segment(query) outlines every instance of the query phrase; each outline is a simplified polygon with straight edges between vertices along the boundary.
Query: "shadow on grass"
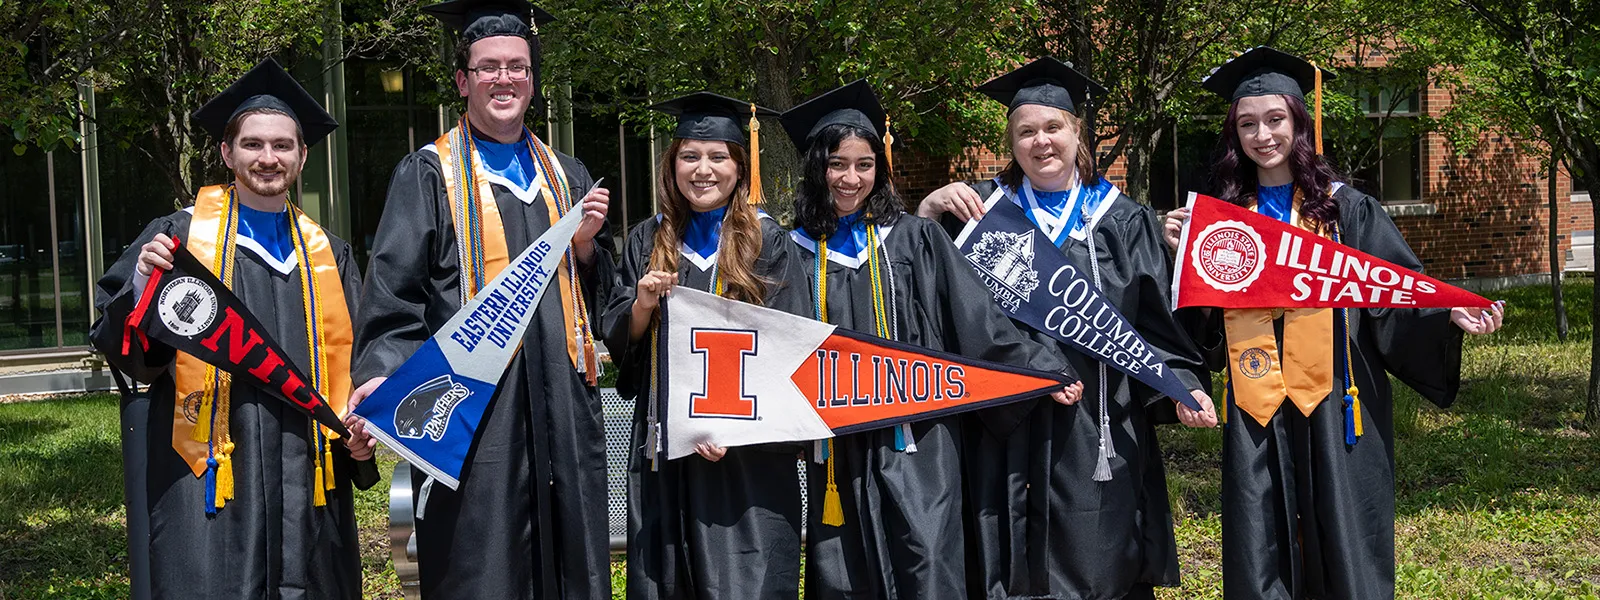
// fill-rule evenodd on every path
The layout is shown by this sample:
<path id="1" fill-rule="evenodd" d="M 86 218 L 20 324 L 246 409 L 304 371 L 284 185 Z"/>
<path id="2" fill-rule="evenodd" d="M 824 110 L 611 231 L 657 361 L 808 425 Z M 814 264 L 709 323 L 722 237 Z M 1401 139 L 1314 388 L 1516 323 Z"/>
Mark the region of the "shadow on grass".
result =
<path id="1" fill-rule="evenodd" d="M 126 596 L 126 544 L 122 513 L 121 453 L 118 432 L 118 403 L 114 396 L 102 395 L 0 406 L 0 512 L 0 593 L 0 598 L 117 598 Z"/>

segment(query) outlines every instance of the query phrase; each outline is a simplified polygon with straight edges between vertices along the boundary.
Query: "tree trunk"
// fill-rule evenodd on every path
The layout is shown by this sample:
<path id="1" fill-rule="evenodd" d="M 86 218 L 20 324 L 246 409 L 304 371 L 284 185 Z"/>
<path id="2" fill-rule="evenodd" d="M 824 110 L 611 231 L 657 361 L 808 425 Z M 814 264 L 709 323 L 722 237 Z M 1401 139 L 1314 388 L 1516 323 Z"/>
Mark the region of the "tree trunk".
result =
<path id="1" fill-rule="evenodd" d="M 1163 132 L 1162 128 L 1146 125 L 1141 125 L 1136 127 L 1125 129 L 1131 137 L 1123 152 L 1126 159 L 1126 177 L 1121 187 L 1124 194 L 1141 203 L 1149 205 L 1149 189 L 1152 166 L 1158 158 L 1157 153 Z"/>
<path id="2" fill-rule="evenodd" d="M 1595 361 L 1594 357 L 1600 356 L 1600 335 L 1593 335 L 1593 327 L 1600 322 L 1600 276 L 1592 277 L 1593 285 L 1593 295 L 1590 302 L 1591 352 L 1591 370 L 1587 392 L 1585 412 L 1585 425 L 1588 432 L 1600 431 L 1600 361 Z M 1579 152 L 1567 159 L 1569 171 L 1574 171 L 1574 176 L 1584 182 L 1586 188 L 1593 194 L 1600 189 L 1600 146 L 1593 141 L 1577 141 Z M 1600 222 L 1600 202 L 1591 202 L 1591 210 L 1596 222 Z M 1595 258 L 1600 261 L 1600 250 L 1595 250 Z M 1600 248 L 1600 243 L 1593 247 Z"/>
<path id="3" fill-rule="evenodd" d="M 1557 197 L 1557 179 L 1560 163 L 1560 149 L 1553 146 L 1548 179 L 1549 229 L 1548 233 L 1549 249 L 1550 276 L 1558 337 L 1558 341 L 1566 341 L 1568 333 L 1568 321 L 1564 303 L 1562 281 L 1562 264 L 1560 252 L 1559 215 L 1559 203 Z"/>
<path id="4" fill-rule="evenodd" d="M 763 187 L 766 204 L 764 209 L 779 222 L 788 225 L 792 223 L 794 195 L 802 175 L 801 157 L 777 118 L 768 118 L 761 121 L 761 160 Z M 771 52 L 759 47 L 751 53 L 751 70 L 755 77 L 755 102 L 781 112 L 790 108 L 797 102 L 792 82 L 798 80 L 793 71 L 797 62 L 804 62 L 807 52 L 803 42 L 791 43 L 790 28 L 777 24 L 770 24 L 764 30 L 773 38 L 768 41 L 780 50 Z"/>

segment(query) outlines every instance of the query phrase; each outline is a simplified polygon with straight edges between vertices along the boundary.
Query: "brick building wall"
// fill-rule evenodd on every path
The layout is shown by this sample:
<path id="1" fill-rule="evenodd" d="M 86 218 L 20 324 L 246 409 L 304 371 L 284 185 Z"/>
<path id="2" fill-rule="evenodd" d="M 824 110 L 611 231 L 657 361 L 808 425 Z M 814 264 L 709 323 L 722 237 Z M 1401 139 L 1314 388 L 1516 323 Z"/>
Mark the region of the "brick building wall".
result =
<path id="1" fill-rule="evenodd" d="M 1500 134 L 1483 135 L 1468 152 L 1457 153 L 1441 133 L 1424 134 L 1420 158 L 1422 198 L 1412 203 L 1391 205 L 1392 218 L 1430 275 L 1451 280 L 1494 280 L 1549 273 L 1547 180 L 1538 158 Z M 927 194 L 949 182 L 993 178 L 1009 160 L 981 147 L 972 147 L 955 157 L 936 157 L 903 150 L 895 166 L 896 184 L 911 209 Z M 1590 200 L 1572 201 L 1571 180 L 1563 171 L 1557 176 L 1559 259 L 1565 264 L 1565 254 L 1572 248 L 1573 232 L 1593 231 L 1594 223 Z M 1447 90 L 1430 87 L 1423 100 L 1423 111 L 1431 117 L 1441 117 L 1451 104 Z M 1106 173 L 1107 179 L 1121 186 L 1126 172 L 1120 158 Z M 1102 144 L 1100 151 L 1110 148 L 1110 142 Z"/>

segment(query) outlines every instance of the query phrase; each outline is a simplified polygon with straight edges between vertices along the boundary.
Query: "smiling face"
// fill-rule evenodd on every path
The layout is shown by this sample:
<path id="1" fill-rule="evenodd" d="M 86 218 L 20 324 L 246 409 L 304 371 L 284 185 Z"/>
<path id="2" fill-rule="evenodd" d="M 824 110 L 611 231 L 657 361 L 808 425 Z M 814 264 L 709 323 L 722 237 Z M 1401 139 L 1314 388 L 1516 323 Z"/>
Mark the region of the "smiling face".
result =
<path id="1" fill-rule="evenodd" d="M 826 179 L 831 199 L 837 216 L 846 216 L 859 210 L 872 191 L 876 180 L 876 154 L 866 140 L 852 136 L 842 140 L 837 149 L 829 154 Z"/>
<path id="2" fill-rule="evenodd" d="M 1244 154 L 1254 162 L 1262 174 L 1261 181 L 1278 180 L 1283 178 L 1265 176 L 1288 170 L 1288 156 L 1294 142 L 1295 130 L 1286 99 L 1280 95 L 1266 95 L 1239 99 L 1235 105 L 1235 131 Z"/>
<path id="3" fill-rule="evenodd" d="M 297 125 L 291 117 L 277 112 L 266 112 L 242 116 L 238 124 L 238 132 L 229 143 L 222 144 L 221 153 L 225 163 L 234 173 L 239 184 L 258 195 L 269 198 L 281 196 L 287 192 L 300 175 L 306 155 L 306 149 L 301 143 Z"/>
<path id="4" fill-rule="evenodd" d="M 739 181 L 740 165 L 730 152 L 728 144 L 722 141 L 686 140 L 679 145 L 674 160 L 677 188 L 688 202 L 691 209 L 697 212 L 706 212 L 726 205 Z"/>
<path id="5" fill-rule="evenodd" d="M 1067 119 L 1067 113 L 1057 108 L 1033 104 L 1027 104 L 1017 108 L 1008 118 L 1008 131 L 1014 158 L 1035 188 L 1045 191 L 1058 191 L 1069 188 L 1076 172 L 1077 152 L 1079 145 L 1077 128 Z"/>
<path id="6" fill-rule="evenodd" d="M 479 129 L 500 141 L 507 142 L 520 138 L 524 116 L 533 99 L 535 82 L 531 74 L 521 81 L 513 81 L 511 72 L 504 70 L 493 71 L 498 67 L 530 69 L 532 64 L 531 47 L 526 39 L 513 36 L 495 36 L 479 40 L 470 46 L 467 66 L 474 71 L 457 71 L 455 77 L 460 95 L 467 98 L 467 111 L 470 122 Z"/>

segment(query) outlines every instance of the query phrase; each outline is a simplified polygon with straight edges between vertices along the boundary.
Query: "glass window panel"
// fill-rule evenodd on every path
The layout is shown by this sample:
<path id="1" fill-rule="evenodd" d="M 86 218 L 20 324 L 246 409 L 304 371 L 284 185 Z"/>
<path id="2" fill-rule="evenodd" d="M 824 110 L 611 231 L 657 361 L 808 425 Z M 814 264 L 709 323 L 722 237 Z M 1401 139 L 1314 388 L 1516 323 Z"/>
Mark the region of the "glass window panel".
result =
<path id="1" fill-rule="evenodd" d="M 56 332 L 47 169 L 45 152 L 28 146 L 21 156 L 9 151 L 0 152 L 0 351 L 50 347 L 56 346 Z"/>
<path id="2" fill-rule="evenodd" d="M 67 346 L 87 345 L 92 308 L 92 283 L 89 279 L 87 258 L 82 251 L 85 247 L 82 153 L 59 147 L 54 153 L 54 160 L 60 279 L 63 344 Z"/>

